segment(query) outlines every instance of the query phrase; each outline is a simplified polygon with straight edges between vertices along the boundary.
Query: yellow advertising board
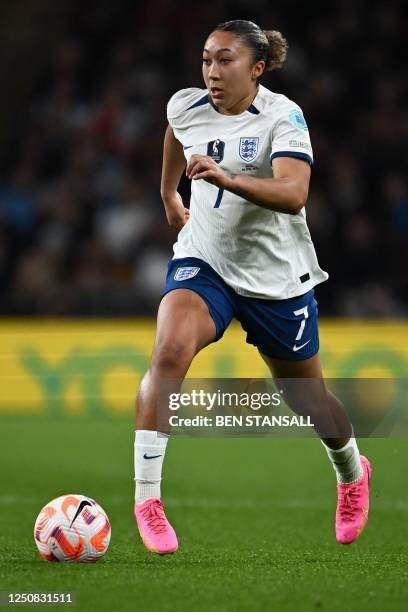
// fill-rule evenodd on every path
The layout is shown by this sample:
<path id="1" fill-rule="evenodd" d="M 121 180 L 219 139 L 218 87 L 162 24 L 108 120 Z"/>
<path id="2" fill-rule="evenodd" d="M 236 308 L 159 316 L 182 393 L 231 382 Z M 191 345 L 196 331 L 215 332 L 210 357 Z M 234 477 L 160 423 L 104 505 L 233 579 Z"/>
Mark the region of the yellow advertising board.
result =
<path id="1" fill-rule="evenodd" d="M 130 414 L 133 409 L 135 393 L 139 382 L 148 365 L 155 334 L 155 321 L 136 320 L 76 321 L 3 321 L 0 325 L 0 414 Z M 372 378 L 408 378 L 408 322 L 320 320 L 321 357 L 326 377 L 335 378 L 367 377 Z M 261 378 L 269 375 L 264 363 L 253 346 L 246 344 L 244 333 L 238 324 L 232 324 L 223 339 L 202 351 L 193 362 L 188 375 L 192 378 L 234 377 L 249 378 Z"/>

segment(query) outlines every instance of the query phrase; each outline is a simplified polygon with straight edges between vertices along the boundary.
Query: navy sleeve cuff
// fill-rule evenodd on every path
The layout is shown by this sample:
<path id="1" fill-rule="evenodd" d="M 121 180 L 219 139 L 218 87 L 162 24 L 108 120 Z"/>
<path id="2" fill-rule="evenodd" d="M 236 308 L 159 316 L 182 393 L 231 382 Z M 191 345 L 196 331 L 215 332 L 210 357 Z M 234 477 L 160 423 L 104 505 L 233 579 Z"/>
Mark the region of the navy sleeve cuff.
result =
<path id="1" fill-rule="evenodd" d="M 279 151 L 274 153 L 270 155 L 270 159 L 271 163 L 273 159 L 279 157 L 290 157 L 295 158 L 302 159 L 306 161 L 312 166 L 314 165 L 314 161 L 313 161 L 312 157 L 305 153 L 300 152 L 288 151 Z"/>

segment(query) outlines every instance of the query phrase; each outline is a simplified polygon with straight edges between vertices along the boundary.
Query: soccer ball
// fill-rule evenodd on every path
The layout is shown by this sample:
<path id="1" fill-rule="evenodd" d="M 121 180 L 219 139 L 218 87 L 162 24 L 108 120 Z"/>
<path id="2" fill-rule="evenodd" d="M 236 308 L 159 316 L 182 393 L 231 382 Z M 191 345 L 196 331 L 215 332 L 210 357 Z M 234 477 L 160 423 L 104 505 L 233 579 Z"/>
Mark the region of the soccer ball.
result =
<path id="1" fill-rule="evenodd" d="M 52 562 L 95 562 L 107 552 L 111 535 L 111 527 L 107 516 L 103 509 L 93 499 L 77 494 L 70 494 L 53 499 L 40 512 L 34 525 L 34 539 L 41 555 L 46 560 Z"/>

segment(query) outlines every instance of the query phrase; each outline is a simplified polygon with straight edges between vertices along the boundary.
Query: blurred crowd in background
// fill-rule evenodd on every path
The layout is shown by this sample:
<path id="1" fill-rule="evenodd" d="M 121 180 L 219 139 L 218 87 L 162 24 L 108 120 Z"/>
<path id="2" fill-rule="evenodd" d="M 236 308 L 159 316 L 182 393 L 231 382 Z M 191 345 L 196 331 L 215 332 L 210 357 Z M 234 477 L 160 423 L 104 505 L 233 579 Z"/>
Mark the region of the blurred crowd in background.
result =
<path id="1" fill-rule="evenodd" d="M 13 28 L 21 28 L 20 37 L 9 37 L 8 82 L 2 82 L 2 105 L 0 167 L 0 315 L 113 316 L 154 315 L 177 234 L 167 226 L 159 193 L 163 135 L 166 125 L 166 102 L 180 87 L 203 86 L 201 78 L 201 50 L 206 37 L 219 22 L 235 18 L 251 19 L 265 29 L 279 29 L 287 37 L 290 49 L 283 69 L 267 74 L 262 84 L 295 100 L 303 109 L 310 130 L 315 159 L 307 211 L 308 223 L 321 265 L 331 277 L 315 291 L 322 316 L 406 316 L 408 311 L 408 196 L 406 143 L 408 138 L 407 78 L 404 55 L 406 18 L 405 3 L 388 0 L 347 0 L 324 4 L 295 1 L 242 0 L 199 3 L 158 0 L 135 2 L 106 0 L 39 2 L 43 10 L 16 18 L 13 11 L 21 11 L 21 2 L 4 4 Z M 184 178 L 180 188 L 187 205 L 189 186 Z"/>

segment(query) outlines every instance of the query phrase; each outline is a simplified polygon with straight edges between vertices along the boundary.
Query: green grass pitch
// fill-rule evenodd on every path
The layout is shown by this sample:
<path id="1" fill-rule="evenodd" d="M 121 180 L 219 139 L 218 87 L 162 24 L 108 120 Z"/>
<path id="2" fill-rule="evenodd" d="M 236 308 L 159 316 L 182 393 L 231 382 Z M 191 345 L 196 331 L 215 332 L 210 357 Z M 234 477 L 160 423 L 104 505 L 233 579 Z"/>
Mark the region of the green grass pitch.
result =
<path id="1" fill-rule="evenodd" d="M 133 429 L 131 419 L 60 418 L 48 421 L 42 418 L 0 418 L 0 552 L 0 591 L 72 591 L 76 593 L 76 610 L 201 611 L 284 611 L 395 612 L 408 609 L 408 492 L 407 488 L 408 456 L 405 439 L 361 440 L 360 448 L 372 460 L 373 472 L 370 520 L 359 541 L 347 547 L 336 544 L 333 528 L 336 494 L 334 473 L 318 440 L 308 439 L 237 438 L 233 439 L 173 438 L 169 443 L 162 490 L 167 513 L 179 536 L 180 548 L 175 555 L 157 556 L 143 549 L 133 517 Z M 52 498 L 65 493 L 82 493 L 96 499 L 107 512 L 112 524 L 112 539 L 107 555 L 96 564 L 48 564 L 39 556 L 33 538 L 33 525 L 40 508 Z"/>

